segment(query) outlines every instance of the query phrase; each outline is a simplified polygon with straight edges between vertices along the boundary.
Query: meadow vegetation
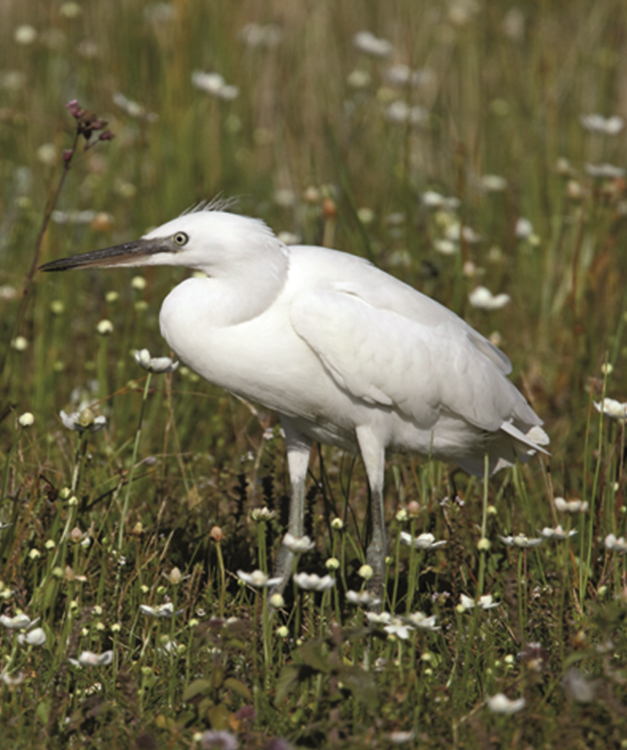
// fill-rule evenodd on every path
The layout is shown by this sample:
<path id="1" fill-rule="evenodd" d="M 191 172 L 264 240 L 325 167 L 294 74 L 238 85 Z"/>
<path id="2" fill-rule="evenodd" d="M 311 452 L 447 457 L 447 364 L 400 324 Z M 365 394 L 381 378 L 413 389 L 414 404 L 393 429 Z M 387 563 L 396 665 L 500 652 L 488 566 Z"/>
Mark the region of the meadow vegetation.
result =
<path id="1" fill-rule="evenodd" d="M 437 0 L 265 2 L 111 0 L 103 3 L 26 1 L 0 3 L 0 724 L 4 747 L 265 748 L 458 748 L 627 747 L 627 628 L 625 425 L 627 393 L 627 197 L 626 193 L 627 13 L 623 0 Z M 359 601 L 366 589 L 367 487 L 361 462 L 328 446 L 317 449 L 308 486 L 307 534 L 316 544 L 298 556 L 298 572 L 332 577 L 330 588 L 310 579 L 311 591 L 291 582 L 274 609 L 259 570 L 268 574 L 285 529 L 289 481 L 277 416 L 223 393 L 182 366 L 173 372 L 146 372 L 132 355 L 136 349 L 169 355 L 158 329 L 159 303 L 187 271 L 161 268 L 41 275 L 36 264 L 131 239 L 217 194 L 238 199 L 237 211 L 262 218 L 288 242 L 323 244 L 361 255 L 445 304 L 504 349 L 513 362 L 513 379 L 545 421 L 552 453 L 482 481 L 428 459 L 390 456 L 387 469 L 387 515 L 392 539 L 384 614 Z"/>

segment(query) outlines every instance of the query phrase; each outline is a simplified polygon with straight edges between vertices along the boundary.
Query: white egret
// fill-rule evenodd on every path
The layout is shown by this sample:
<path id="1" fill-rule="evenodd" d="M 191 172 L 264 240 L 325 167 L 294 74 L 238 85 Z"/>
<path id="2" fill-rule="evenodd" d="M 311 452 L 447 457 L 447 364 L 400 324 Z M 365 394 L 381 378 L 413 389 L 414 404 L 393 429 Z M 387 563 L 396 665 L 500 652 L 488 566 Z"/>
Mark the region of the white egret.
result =
<path id="1" fill-rule="evenodd" d="M 47 263 L 41 268 L 50 271 L 90 267 L 182 266 L 204 272 L 207 278 L 188 278 L 170 291 L 160 311 L 160 332 L 180 359 L 211 383 L 278 412 L 285 432 L 291 487 L 289 534 L 303 536 L 305 483 L 313 440 L 361 453 L 370 486 L 373 527 L 367 558 L 374 571 L 373 588 L 382 586 L 387 545 L 383 500 L 385 451 L 411 452 L 451 461 L 472 474 L 483 475 L 486 454 L 490 473 L 528 458 L 549 442 L 541 420 L 507 377 L 512 367 L 505 355 L 451 311 L 359 257 L 322 247 L 285 246 L 262 221 L 207 207 L 184 214 L 132 242 Z M 291 553 L 283 546 L 274 572 L 285 579 L 291 573 Z"/>

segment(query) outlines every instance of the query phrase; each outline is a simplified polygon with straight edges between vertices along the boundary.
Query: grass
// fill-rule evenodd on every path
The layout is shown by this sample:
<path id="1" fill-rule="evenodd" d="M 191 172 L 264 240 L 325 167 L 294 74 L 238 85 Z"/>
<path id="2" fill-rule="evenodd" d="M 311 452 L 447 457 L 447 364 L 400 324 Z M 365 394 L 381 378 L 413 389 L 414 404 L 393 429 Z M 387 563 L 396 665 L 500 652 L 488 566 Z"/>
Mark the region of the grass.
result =
<path id="1" fill-rule="evenodd" d="M 248 2 L 53 4 L 30 0 L 0 9 L 0 389 L 1 508 L 0 556 L 2 616 L 27 615 L 31 629 L 0 626 L 0 723 L 11 747 L 289 747 L 590 747 L 627 747 L 626 556 L 603 545 L 607 535 L 625 536 L 624 423 L 600 415 L 593 406 L 603 396 L 625 400 L 626 184 L 621 176 L 593 177 L 585 165 L 626 165 L 625 136 L 589 133 L 580 114 L 626 115 L 623 43 L 627 17 L 620 1 L 540 3 L 325 2 L 286 6 Z M 270 617 L 266 591 L 242 584 L 236 571 L 269 570 L 285 528 L 289 481 L 275 416 L 215 389 L 187 370 L 147 377 L 130 355 L 136 348 L 167 355 L 157 327 L 160 302 L 184 270 L 100 271 L 27 279 L 39 246 L 40 262 L 132 238 L 216 193 L 239 196 L 241 212 L 263 217 L 275 230 L 363 255 L 449 306 L 500 344 L 513 361 L 513 378 L 545 421 L 553 455 L 480 482 L 435 461 L 389 457 L 386 510 L 392 539 L 385 608 L 395 620 L 376 624 L 346 594 L 362 590 L 367 527 L 367 486 L 360 462 L 322 446 L 311 465 L 306 530 L 317 546 L 298 558 L 298 570 L 334 576 L 336 585 L 324 594 L 287 587 L 284 604 Z M 76 152 L 53 207 L 76 124 L 64 105 L 72 98 L 107 120 L 115 139 Z M 192 88 L 194 70 L 217 71 L 241 92 L 230 102 Z M 68 430 L 58 416 L 89 405 L 108 422 L 100 432 Z M 501 538 L 558 526 L 578 534 L 527 548 L 505 545 Z M 351 39 L 363 27 L 393 42 L 388 62 L 357 51 Z M 501 311 L 483 312 L 470 306 L 467 295 L 480 283 L 512 299 Z M 430 71 L 417 86 L 392 84 L 385 74 L 391 61 Z M 429 115 L 419 127 L 390 119 L 388 107 L 398 101 L 425 108 Z M 278 25 L 281 41 L 252 46 L 240 31 L 252 23 Z M 424 552 L 400 544 L 400 533 L 431 533 L 446 545 Z M 517 713 L 495 713 L 487 700 L 500 693 L 526 703 Z M 429 208 L 420 197 L 429 189 L 460 200 L 455 209 Z M 494 597 L 494 608 L 461 608 L 460 595 Z M 400 619 L 416 612 L 438 617 L 432 630 Z M 560 512 L 557 497 L 588 503 L 586 512 Z M 112 102 L 117 91 L 141 105 L 134 116 Z M 457 222 L 472 227 L 480 241 L 454 241 Z M 15 33 L 27 23 L 38 33 L 28 44 L 16 42 Z M 486 174 L 506 178 L 504 188 L 486 190 Z M 93 211 L 89 222 L 67 221 L 74 211 Z M 520 217 L 530 220 L 532 233 L 516 236 Z M 59 211 L 40 235 L 43 218 L 51 207 Z M 113 324 L 108 336 L 95 331 L 102 319 Z M 254 520 L 252 510 L 267 507 L 271 517 Z"/>

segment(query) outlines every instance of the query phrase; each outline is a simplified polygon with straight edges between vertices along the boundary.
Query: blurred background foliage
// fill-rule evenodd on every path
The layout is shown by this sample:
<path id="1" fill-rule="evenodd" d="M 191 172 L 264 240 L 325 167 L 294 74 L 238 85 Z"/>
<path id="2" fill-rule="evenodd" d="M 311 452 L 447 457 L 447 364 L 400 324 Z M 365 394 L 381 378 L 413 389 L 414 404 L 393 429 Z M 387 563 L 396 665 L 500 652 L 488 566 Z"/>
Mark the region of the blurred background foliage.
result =
<path id="1" fill-rule="evenodd" d="M 627 118 L 627 9 L 623 0 L 387 0 L 302 0 L 210 0 L 58 2 L 0 0 L 0 357 L 0 450 L 5 460 L 5 494 L 21 513 L 32 488 L 68 486 L 75 466 L 74 436 L 61 425 L 58 413 L 95 401 L 109 427 L 91 441 L 83 485 L 85 522 L 106 503 L 116 502 L 128 468 L 144 383 L 130 352 L 146 346 L 155 354 L 167 353 L 157 325 L 161 299 L 188 271 L 154 268 L 36 276 L 22 296 L 45 213 L 53 202 L 76 125 L 65 105 L 73 99 L 105 120 L 115 139 L 76 153 L 41 246 L 40 262 L 132 239 L 215 195 L 238 198 L 237 211 L 262 218 L 288 241 L 330 245 L 363 256 L 449 306 L 501 347 L 513 361 L 513 378 L 545 421 L 552 440 L 549 476 L 535 462 L 525 476 L 534 492 L 522 511 L 513 493 L 506 490 L 508 522 L 548 523 L 549 479 L 557 495 L 601 498 L 611 486 L 610 528 L 624 533 L 622 422 L 607 428 L 607 452 L 594 454 L 593 405 L 603 394 L 627 401 L 625 321 L 627 258 L 626 139 L 616 118 Z M 283 447 L 262 437 L 275 423 L 273 416 L 235 400 L 183 370 L 154 387 L 146 412 L 140 455 L 149 458 L 136 477 L 130 523 L 167 524 L 178 533 L 168 555 L 181 567 L 200 557 L 208 529 L 239 501 L 273 499 L 273 479 L 285 491 Z M 420 474 L 421 461 L 403 459 L 395 468 L 387 505 L 444 494 L 450 487 L 442 469 Z M 353 476 L 352 500 L 366 498 L 360 466 L 329 449 L 326 468 L 341 497 Z M 502 309 L 484 310 L 470 304 L 469 295 L 479 285 L 512 298 Z M 21 528 L 32 545 L 46 538 L 57 510 L 44 503 L 41 518 Z M 32 430 L 20 432 L 15 418 L 27 410 L 36 416 Z M 103 318 L 114 325 L 109 337 L 95 332 Z M 241 561 L 252 554 L 239 548 L 231 557 Z M 459 533 L 473 547 L 467 525 Z M 112 535 L 115 518 L 101 528 Z"/>

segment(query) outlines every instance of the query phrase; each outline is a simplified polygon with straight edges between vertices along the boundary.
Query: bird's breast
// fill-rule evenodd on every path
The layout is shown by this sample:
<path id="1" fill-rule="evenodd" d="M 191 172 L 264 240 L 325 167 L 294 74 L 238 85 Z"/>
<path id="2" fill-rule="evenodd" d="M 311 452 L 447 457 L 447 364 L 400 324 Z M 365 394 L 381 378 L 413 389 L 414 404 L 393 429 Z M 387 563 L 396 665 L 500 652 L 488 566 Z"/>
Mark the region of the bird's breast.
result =
<path id="1" fill-rule="evenodd" d="M 295 332 L 290 321 L 288 304 L 280 300 L 252 319 L 235 325 L 215 325 L 224 317 L 219 305 L 236 305 L 238 301 L 212 294 L 211 285 L 202 279 L 189 279 L 178 286 L 165 298 L 160 315 L 161 334 L 183 362 L 208 381 L 242 397 L 288 415 L 321 421 L 336 408 L 336 401 L 341 395 L 337 386 L 325 371 L 320 361 L 311 349 Z"/>

